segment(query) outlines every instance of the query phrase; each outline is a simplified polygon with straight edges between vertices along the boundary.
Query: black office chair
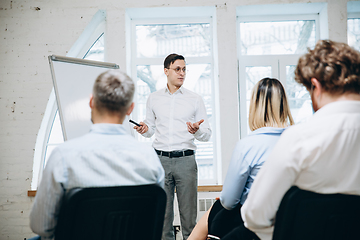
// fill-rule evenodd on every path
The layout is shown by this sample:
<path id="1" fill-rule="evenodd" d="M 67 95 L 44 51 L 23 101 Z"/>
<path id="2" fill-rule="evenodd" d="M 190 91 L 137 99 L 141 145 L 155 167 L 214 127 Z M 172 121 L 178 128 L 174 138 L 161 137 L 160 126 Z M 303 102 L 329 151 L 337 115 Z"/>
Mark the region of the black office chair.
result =
<path id="1" fill-rule="evenodd" d="M 302 190 L 297 187 L 293 186 L 284 196 L 276 215 L 273 240 L 345 240 L 360 239 L 360 196 L 340 194 L 323 194 Z"/>
<path id="2" fill-rule="evenodd" d="M 142 185 L 140 186 L 132 186 L 110 187 L 88 188 L 76 188 L 69 191 L 62 204 L 55 232 L 55 240 L 130 240 L 160 240 L 162 233 L 166 202 L 166 195 L 164 190 L 160 187 L 156 185 Z"/>

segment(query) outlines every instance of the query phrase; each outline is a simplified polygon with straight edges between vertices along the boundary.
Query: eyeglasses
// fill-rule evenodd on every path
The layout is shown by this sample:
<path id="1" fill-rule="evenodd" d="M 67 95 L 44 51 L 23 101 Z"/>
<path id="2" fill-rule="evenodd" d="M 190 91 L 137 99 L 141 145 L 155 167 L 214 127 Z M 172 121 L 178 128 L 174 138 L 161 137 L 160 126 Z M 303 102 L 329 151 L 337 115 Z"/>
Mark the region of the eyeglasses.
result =
<path id="1" fill-rule="evenodd" d="M 185 75 L 187 72 L 187 71 L 186 67 L 182 68 L 182 69 L 179 67 L 175 68 L 167 68 L 170 69 L 174 70 L 178 75 L 180 72 L 181 70 Z"/>

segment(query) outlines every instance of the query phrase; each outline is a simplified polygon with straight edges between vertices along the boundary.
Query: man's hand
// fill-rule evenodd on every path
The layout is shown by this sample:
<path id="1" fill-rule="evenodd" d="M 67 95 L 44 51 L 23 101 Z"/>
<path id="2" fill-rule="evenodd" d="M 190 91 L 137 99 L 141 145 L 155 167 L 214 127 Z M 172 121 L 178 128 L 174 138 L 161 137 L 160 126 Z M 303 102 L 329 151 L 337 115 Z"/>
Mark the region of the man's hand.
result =
<path id="1" fill-rule="evenodd" d="M 196 132 L 197 131 L 198 131 L 200 124 L 204 122 L 204 120 L 202 119 L 199 121 L 194 123 L 188 122 L 186 122 L 188 129 L 188 130 L 191 134 L 195 134 Z"/>
<path id="2" fill-rule="evenodd" d="M 134 128 L 138 133 L 143 134 L 147 132 L 148 130 L 148 126 L 143 122 L 138 123 L 142 126 L 138 127 L 139 126 L 134 126 Z"/>

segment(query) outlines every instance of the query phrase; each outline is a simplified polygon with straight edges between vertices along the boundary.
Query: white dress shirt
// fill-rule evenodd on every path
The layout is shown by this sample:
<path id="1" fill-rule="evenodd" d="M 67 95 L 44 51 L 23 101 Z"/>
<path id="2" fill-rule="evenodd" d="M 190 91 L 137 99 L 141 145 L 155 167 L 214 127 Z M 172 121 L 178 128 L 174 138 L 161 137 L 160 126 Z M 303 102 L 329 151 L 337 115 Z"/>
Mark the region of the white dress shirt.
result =
<path id="1" fill-rule="evenodd" d="M 164 188 L 164 170 L 154 149 L 143 143 L 137 141 L 127 133 L 124 127 L 120 124 L 93 124 L 89 133 L 81 137 L 70 140 L 60 145 L 53 151 L 48 161 L 44 170 L 41 182 L 38 188 L 33 207 L 30 214 L 30 226 L 33 231 L 41 236 L 41 239 L 52 239 L 57 221 L 58 213 L 63 195 L 71 189 L 77 187 L 129 186 L 134 185 L 157 184 Z"/>
<path id="2" fill-rule="evenodd" d="M 153 143 L 153 147 L 158 150 L 167 151 L 182 150 L 189 149 L 196 150 L 196 146 L 194 142 L 194 138 L 200 141 L 208 141 L 211 136 L 211 131 L 204 103 L 201 96 L 193 92 L 182 87 L 180 87 L 175 93 L 171 94 L 167 87 L 162 89 L 150 94 L 150 95 L 147 101 L 146 116 L 144 122 L 148 127 L 148 131 L 142 135 L 149 138 L 155 133 L 155 139 Z M 194 134 L 189 133 L 188 131 L 186 122 L 194 123 L 199 121 L 204 118 L 204 122 L 200 126 L 199 130 Z"/>
<path id="3" fill-rule="evenodd" d="M 241 210 L 242 217 L 246 227 L 253 231 L 262 239 L 272 239 L 274 220 L 277 210 L 285 193 L 294 185 L 302 189 L 324 194 L 339 193 L 360 195 L 360 101 L 338 101 L 326 105 L 319 110 L 305 123 L 293 126 L 284 131 L 273 151 L 259 172 L 253 184 L 247 199 Z"/>

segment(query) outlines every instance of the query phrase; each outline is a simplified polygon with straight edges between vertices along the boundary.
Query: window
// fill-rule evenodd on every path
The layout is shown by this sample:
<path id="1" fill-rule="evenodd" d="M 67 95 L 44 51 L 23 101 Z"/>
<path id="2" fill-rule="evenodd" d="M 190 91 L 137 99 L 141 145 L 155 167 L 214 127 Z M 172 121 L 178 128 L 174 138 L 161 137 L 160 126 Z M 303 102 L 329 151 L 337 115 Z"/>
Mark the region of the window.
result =
<path id="1" fill-rule="evenodd" d="M 252 89 L 257 82 L 263 78 L 270 77 L 279 79 L 282 83 L 286 91 L 292 115 L 296 124 L 305 121 L 312 113 L 312 108 L 309 94 L 304 87 L 295 82 L 294 77 L 294 72 L 298 59 L 300 55 L 306 53 L 308 47 L 312 49 L 319 38 L 318 15 L 278 16 L 239 16 L 237 25 L 238 29 L 239 83 L 240 119 L 241 138 L 250 133 L 248 125 L 249 106 Z"/>
<path id="2" fill-rule="evenodd" d="M 48 159 L 51 154 L 52 151 L 55 147 L 64 142 L 63 134 L 61 126 L 60 119 L 57 108 L 57 105 L 56 107 L 56 112 L 52 125 L 50 132 L 48 141 L 45 148 L 44 166 L 45 166 Z M 86 53 L 83 59 L 93 60 L 100 61 L 104 61 L 104 33 L 102 33 L 98 39 L 97 39 Z"/>
<path id="3" fill-rule="evenodd" d="M 57 105 L 56 103 L 54 89 L 50 95 L 49 99 L 40 128 L 36 142 L 33 169 L 33 175 L 31 187 L 32 190 L 36 190 L 38 184 L 41 179 L 42 172 L 51 153 L 56 146 L 64 142 Z M 91 60 L 104 61 L 105 51 L 105 17 L 106 15 L 104 11 L 99 10 L 94 16 L 89 24 L 82 34 L 69 51 L 67 56 L 87 59 Z"/>
<path id="4" fill-rule="evenodd" d="M 360 51 L 360 16 L 357 18 L 349 18 L 347 22 L 348 22 L 348 44 L 357 50 Z"/>
<path id="5" fill-rule="evenodd" d="M 349 1 L 347 4 L 348 19 L 347 20 L 347 34 L 348 44 L 352 47 L 359 51 L 360 51 L 360 2 L 358 1 Z"/>
<path id="6" fill-rule="evenodd" d="M 163 62 L 166 56 L 172 53 L 177 53 L 183 55 L 186 60 L 188 70 L 184 84 L 184 87 L 201 95 L 204 101 L 209 122 L 212 129 L 212 138 L 207 142 L 203 142 L 195 141 L 197 147 L 196 156 L 196 160 L 198 164 L 198 177 L 200 185 L 207 184 L 215 184 L 217 181 L 216 167 L 217 163 L 216 157 L 216 145 L 214 140 L 216 135 L 216 129 L 214 112 L 215 112 L 213 54 L 213 40 L 212 17 L 204 17 L 202 18 L 176 19 L 172 18 L 162 19 L 140 19 L 142 20 L 132 19 L 131 24 L 131 42 L 136 44 L 132 45 L 131 53 L 132 73 L 133 79 L 136 79 L 137 91 L 135 97 L 136 106 L 132 117 L 140 121 L 144 120 L 146 115 L 146 104 L 149 94 L 162 88 L 166 87 L 167 78 L 164 73 Z M 154 137 L 147 139 L 136 133 L 137 140 L 151 143 Z"/>

